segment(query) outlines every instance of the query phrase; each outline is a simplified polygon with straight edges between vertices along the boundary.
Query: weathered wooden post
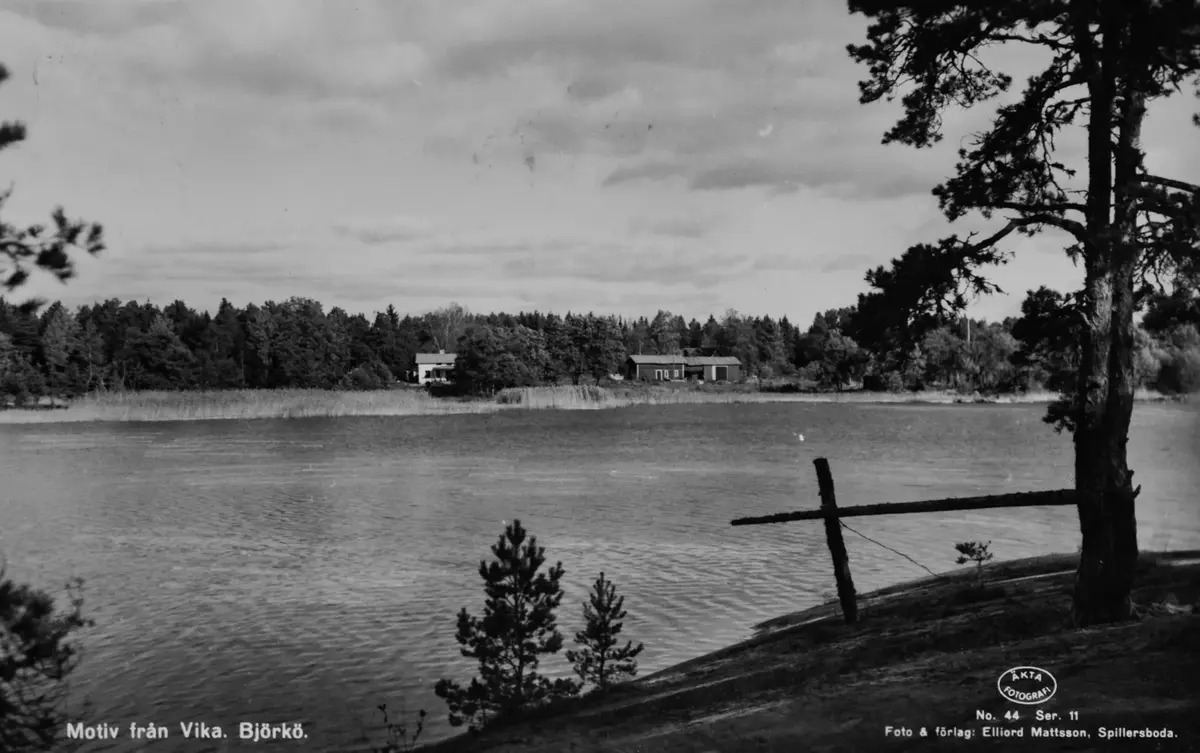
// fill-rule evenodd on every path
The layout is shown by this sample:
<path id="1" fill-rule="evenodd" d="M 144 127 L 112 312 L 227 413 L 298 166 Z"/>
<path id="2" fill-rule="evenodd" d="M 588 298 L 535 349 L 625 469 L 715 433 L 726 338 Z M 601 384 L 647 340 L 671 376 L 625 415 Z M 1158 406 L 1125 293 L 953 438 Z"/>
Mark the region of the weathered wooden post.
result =
<path id="1" fill-rule="evenodd" d="M 854 624 L 857 620 L 857 608 L 855 591 L 849 567 L 848 556 L 842 534 L 838 513 L 833 479 L 827 458 L 817 458 L 813 461 L 816 470 L 828 545 L 831 552 L 838 594 L 846 624 Z"/>
<path id="2" fill-rule="evenodd" d="M 842 517 L 869 516 L 1039 506 L 1074 506 L 1078 504 L 1079 493 L 1073 489 L 1046 491 L 1022 492 L 975 497 L 951 498 L 911 502 L 859 505 L 841 509 L 837 507 L 832 476 L 827 458 L 818 458 L 813 461 L 817 474 L 822 505 L 818 509 L 796 511 L 759 516 L 738 518 L 731 521 L 732 526 L 757 525 L 823 519 L 825 524 L 827 541 L 832 557 L 839 598 L 846 624 L 857 623 L 857 603 L 840 522 Z"/>

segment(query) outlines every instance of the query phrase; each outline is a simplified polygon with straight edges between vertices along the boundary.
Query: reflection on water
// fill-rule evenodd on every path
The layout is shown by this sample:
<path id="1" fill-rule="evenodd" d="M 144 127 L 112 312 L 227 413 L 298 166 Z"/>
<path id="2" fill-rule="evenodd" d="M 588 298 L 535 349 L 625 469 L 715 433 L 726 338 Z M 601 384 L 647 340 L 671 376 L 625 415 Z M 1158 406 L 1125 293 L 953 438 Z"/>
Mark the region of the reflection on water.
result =
<path id="1" fill-rule="evenodd" d="M 1038 406 L 884 406 L 765 404 L 644 407 L 611 411 L 508 413 L 480 416 L 370 418 L 123 425 L 18 426 L 0 428 L 0 530 L 12 575 L 48 586 L 75 574 L 87 578 L 88 612 L 97 620 L 76 685 L 92 697 L 95 719 L 123 725 L 135 720 L 170 725 L 173 737 L 153 749 L 199 751 L 204 745 L 178 739 L 178 723 L 306 722 L 316 750 L 334 750 L 379 725 L 370 715 L 380 701 L 431 711 L 430 739 L 446 734 L 445 708 L 430 690 L 438 676 L 470 676 L 452 635 L 458 608 L 481 609 L 477 566 L 508 520 L 519 517 L 566 571 L 560 626 L 569 637 L 579 625 L 581 600 L 602 568 L 626 595 L 628 637 L 646 642 L 640 666 L 650 672 L 741 638 L 759 621 L 814 604 L 834 587 L 820 527 L 805 523 L 733 529 L 730 519 L 817 505 L 812 457 L 830 458 L 841 505 L 1065 487 L 1071 484 L 1071 442 L 1042 423 Z M 1139 537 L 1144 548 L 1200 547 L 1200 517 L 1195 509 L 1200 423 L 1194 408 L 1139 405 L 1129 451 L 1140 482 Z M 855 519 L 851 527 L 939 571 L 952 568 L 957 540 L 990 539 L 998 559 L 1075 549 L 1079 538 L 1073 509 L 1025 509 Z M 855 584 L 863 591 L 925 574 L 918 566 L 848 533 Z M 561 674 L 566 660 L 552 658 L 542 669 Z M 137 749 L 126 740 L 106 749 Z"/>

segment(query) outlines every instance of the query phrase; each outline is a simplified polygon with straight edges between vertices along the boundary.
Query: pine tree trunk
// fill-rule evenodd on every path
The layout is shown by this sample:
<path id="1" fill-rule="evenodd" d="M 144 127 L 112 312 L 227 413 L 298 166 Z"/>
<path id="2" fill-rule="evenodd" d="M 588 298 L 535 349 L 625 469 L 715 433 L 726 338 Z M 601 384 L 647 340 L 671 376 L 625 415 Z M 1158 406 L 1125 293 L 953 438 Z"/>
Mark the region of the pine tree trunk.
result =
<path id="1" fill-rule="evenodd" d="M 1119 343 L 1112 338 L 1122 327 L 1119 315 L 1113 316 L 1120 298 L 1113 294 L 1117 275 L 1108 265 L 1092 264 L 1088 270 L 1085 292 L 1085 312 L 1089 318 L 1084 337 L 1078 399 L 1081 407 L 1074 434 L 1075 452 L 1075 489 L 1081 493 L 1078 509 L 1082 541 L 1082 550 L 1074 588 L 1073 619 L 1078 626 L 1124 619 L 1131 615 L 1130 591 L 1132 584 L 1132 570 L 1137 557 L 1132 496 L 1126 494 L 1131 489 L 1131 475 L 1127 465 L 1126 442 L 1132 407 L 1129 372 L 1122 373 L 1121 362 L 1132 360 L 1121 356 Z"/>
<path id="2" fill-rule="evenodd" d="M 1074 588 L 1073 619 L 1077 626 L 1124 620 L 1134 615 L 1131 594 L 1138 554 L 1132 476 L 1127 457 L 1128 432 L 1132 416 L 1134 383 L 1133 346 L 1134 282 L 1138 251 L 1132 193 L 1141 162 L 1140 135 L 1145 113 L 1144 96 L 1137 93 L 1137 80 L 1127 67 L 1119 80 L 1115 71 L 1122 54 L 1118 28 L 1105 29 L 1103 54 L 1091 88 L 1093 98 L 1089 138 L 1089 232 L 1094 248 L 1085 249 L 1084 330 L 1077 397 L 1079 410 L 1075 436 L 1076 489 L 1083 494 L 1078 506 L 1082 539 L 1082 550 Z M 1114 124 L 1119 131 L 1114 156 L 1111 135 Z M 1116 113 L 1118 80 L 1125 91 Z"/>
<path id="3" fill-rule="evenodd" d="M 1081 500 L 1078 507 L 1082 540 L 1082 550 L 1074 588 L 1073 619 L 1077 626 L 1123 620 L 1133 615 L 1130 595 L 1138 553 L 1132 487 L 1132 473 L 1127 466 L 1125 433 L 1116 433 L 1104 424 L 1128 424 L 1131 404 L 1113 388 L 1112 394 L 1124 403 L 1097 411 L 1076 429 L 1076 490 L 1095 495 Z"/>
<path id="4" fill-rule="evenodd" d="M 517 662 L 515 692 L 511 695 L 509 708 L 505 710 L 507 715 L 517 714 L 525 702 L 524 689 L 525 670 L 524 645 L 526 638 L 524 628 L 526 624 L 526 613 L 524 600 L 519 596 L 515 596 L 514 610 L 516 633 L 514 644 L 518 657 Z M 518 587 L 518 577 L 513 577 L 513 586 Z"/>

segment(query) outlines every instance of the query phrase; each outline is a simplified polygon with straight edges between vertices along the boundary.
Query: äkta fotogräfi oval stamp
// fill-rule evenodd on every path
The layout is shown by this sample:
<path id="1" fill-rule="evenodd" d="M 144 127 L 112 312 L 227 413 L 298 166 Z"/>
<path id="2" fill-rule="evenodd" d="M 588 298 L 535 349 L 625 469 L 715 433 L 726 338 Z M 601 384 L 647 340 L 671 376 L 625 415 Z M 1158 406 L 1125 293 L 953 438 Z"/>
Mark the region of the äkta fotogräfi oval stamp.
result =
<path id="1" fill-rule="evenodd" d="M 1000 675 L 997 682 L 998 689 L 1002 697 L 1011 702 L 1024 705 L 1037 705 L 1045 702 L 1055 695 L 1058 685 L 1054 675 L 1047 670 L 1033 666 L 1018 666 L 1007 670 Z"/>

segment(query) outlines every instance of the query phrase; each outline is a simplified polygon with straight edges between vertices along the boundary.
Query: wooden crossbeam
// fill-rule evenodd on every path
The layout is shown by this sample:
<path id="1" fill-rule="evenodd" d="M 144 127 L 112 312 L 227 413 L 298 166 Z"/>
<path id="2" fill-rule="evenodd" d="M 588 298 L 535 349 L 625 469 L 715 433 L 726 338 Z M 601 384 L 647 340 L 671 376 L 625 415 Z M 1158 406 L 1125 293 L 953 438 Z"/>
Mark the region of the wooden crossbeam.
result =
<path id="1" fill-rule="evenodd" d="M 1036 491 L 984 496 L 940 499 L 901 503 L 882 503 L 843 508 L 837 506 L 832 474 L 826 458 L 816 458 L 813 462 L 817 473 L 821 504 L 820 509 L 734 519 L 730 522 L 734 526 L 755 525 L 807 520 L 823 520 L 834 569 L 835 580 L 845 621 L 850 625 L 858 620 L 856 596 L 841 530 L 840 518 L 849 517 L 1038 506 L 1059 506 L 1074 505 L 1090 497 L 1092 493 L 1073 490 Z"/>
<path id="2" fill-rule="evenodd" d="M 1002 508 L 1037 506 L 1059 506 L 1076 505 L 1080 497 L 1076 490 L 1051 490 L 972 497 L 948 498 L 913 502 L 872 504 L 849 507 L 836 508 L 836 517 L 841 518 L 849 517 Z M 737 526 L 824 519 L 827 513 L 821 509 L 733 519 L 730 524 Z"/>

